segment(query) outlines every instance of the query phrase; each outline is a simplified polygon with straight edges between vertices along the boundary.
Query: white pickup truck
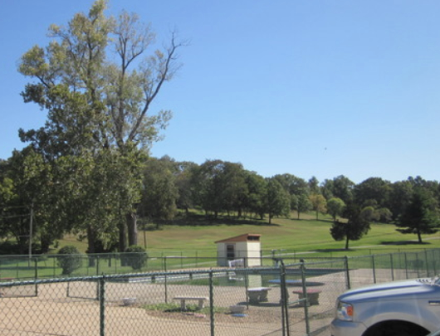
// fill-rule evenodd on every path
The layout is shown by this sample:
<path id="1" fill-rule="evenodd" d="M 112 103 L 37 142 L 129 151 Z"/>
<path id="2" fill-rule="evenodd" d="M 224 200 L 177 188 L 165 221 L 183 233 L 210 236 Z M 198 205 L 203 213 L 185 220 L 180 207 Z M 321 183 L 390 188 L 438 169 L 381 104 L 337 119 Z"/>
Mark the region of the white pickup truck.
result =
<path id="1" fill-rule="evenodd" d="M 376 285 L 348 291 L 338 297 L 335 317 L 330 326 L 332 336 L 423 336 L 440 328 L 440 279 L 436 277 L 394 282 Z"/>

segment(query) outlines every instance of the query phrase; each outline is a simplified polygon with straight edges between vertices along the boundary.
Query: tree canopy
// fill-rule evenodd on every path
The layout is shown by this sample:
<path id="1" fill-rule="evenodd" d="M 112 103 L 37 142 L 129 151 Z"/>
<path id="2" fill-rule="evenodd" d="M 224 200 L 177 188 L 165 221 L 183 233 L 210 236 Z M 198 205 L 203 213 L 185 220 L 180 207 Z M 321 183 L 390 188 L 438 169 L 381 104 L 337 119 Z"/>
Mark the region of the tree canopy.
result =
<path id="1" fill-rule="evenodd" d="M 22 56 L 18 70 L 33 81 L 27 84 L 22 94 L 24 101 L 35 103 L 48 112 L 45 126 L 37 130 L 19 131 L 22 141 L 29 141 L 34 149 L 41 154 L 46 163 L 57 169 L 56 180 L 52 182 L 67 187 L 75 185 L 71 192 L 78 194 L 78 201 L 68 203 L 78 214 L 73 227 L 88 230 L 89 252 L 96 251 L 93 242 L 113 231 L 112 226 L 116 223 L 119 230 L 119 248 L 125 250 L 127 243 L 134 246 L 137 242 L 136 207 L 140 198 L 140 177 L 142 169 L 142 155 L 146 155 L 153 142 L 161 138 L 160 130 L 166 128 L 172 112 L 164 110 L 152 114 L 150 107 L 165 83 L 171 80 L 180 66 L 177 62 L 177 50 L 182 44 L 177 42 L 175 34 L 171 35 L 168 47 L 151 51 L 155 36 L 149 25 L 141 23 L 136 15 L 122 11 L 118 17 L 106 16 L 105 12 L 107 4 L 106 0 L 96 0 L 87 15 L 78 12 L 66 26 L 50 25 L 49 34 L 53 39 L 47 47 L 34 46 Z"/>
<path id="2" fill-rule="evenodd" d="M 5 161 L 0 161 L 0 235 L 12 235 L 16 240 L 22 252 L 31 241 L 31 221 L 43 251 L 66 231 L 87 237 L 89 253 L 114 250 L 125 251 L 128 246 L 137 245 L 137 216 L 161 220 L 172 220 L 177 208 L 184 209 L 187 215 L 192 207 L 204 210 L 207 215 L 217 218 L 220 213 L 238 217 L 257 216 L 262 220 L 267 214 L 270 223 L 275 216 L 289 216 L 292 209 L 299 215 L 313 208 L 317 215 L 326 211 L 335 219 L 331 234 L 337 239 L 355 240 L 367 233 L 370 220 L 398 222 L 401 232 L 420 235 L 436 232 L 440 194 L 439 182 L 416 177 L 394 183 L 376 177 L 368 179 L 357 185 L 343 175 L 319 183 L 315 176 L 307 180 L 288 173 L 267 177 L 245 170 L 242 164 L 215 159 L 199 164 L 188 162 L 175 162 L 171 159 L 156 159 L 149 157 L 151 146 L 160 139 L 172 116 L 169 110 L 152 111 L 153 103 L 167 82 L 171 80 L 179 69 L 178 52 L 185 44 L 179 41 L 173 31 L 165 47 L 155 48 L 155 35 L 150 25 L 142 23 L 136 15 L 123 11 L 117 16 L 106 16 L 107 0 L 96 0 L 87 14 L 77 13 L 65 26 L 52 24 L 48 30 L 52 40 L 45 46 L 33 46 L 20 58 L 19 71 L 30 80 L 21 94 L 25 102 L 37 104 L 47 115 L 46 123 L 39 129 L 19 130 L 19 137 L 29 145 Z M 346 217 L 348 223 L 336 222 L 337 216 Z M 429 197 L 415 193 L 416 189 L 425 191 Z M 344 202 L 346 211 L 341 214 Z"/>
<path id="3" fill-rule="evenodd" d="M 327 211 L 332 217 L 335 222 L 338 216 L 342 215 L 343 212 L 345 207 L 345 203 L 340 198 L 334 197 L 327 201 Z"/>
<path id="4" fill-rule="evenodd" d="M 396 224 L 399 228 L 396 230 L 404 234 L 416 234 L 419 243 L 422 243 L 422 234 L 430 234 L 435 233 L 439 230 L 440 222 L 438 216 L 437 205 L 435 200 L 427 190 L 418 187 L 414 192 L 410 201 L 405 208 L 399 220 Z"/>
<path id="5" fill-rule="evenodd" d="M 349 240 L 359 240 L 363 235 L 367 234 L 370 228 L 370 219 L 367 212 L 364 212 L 362 208 L 358 204 L 351 202 L 346 205 L 343 215 L 347 220 L 347 222 L 337 221 L 334 222 L 330 230 L 332 237 L 337 241 L 341 241 L 345 239 L 345 249 L 349 249 Z"/>

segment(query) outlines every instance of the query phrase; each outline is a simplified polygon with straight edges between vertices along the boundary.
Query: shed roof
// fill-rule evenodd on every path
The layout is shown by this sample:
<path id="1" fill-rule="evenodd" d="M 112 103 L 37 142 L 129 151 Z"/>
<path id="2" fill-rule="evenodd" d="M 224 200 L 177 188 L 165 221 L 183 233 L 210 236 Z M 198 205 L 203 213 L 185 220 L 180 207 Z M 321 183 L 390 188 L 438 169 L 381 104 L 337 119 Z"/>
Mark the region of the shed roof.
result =
<path id="1" fill-rule="evenodd" d="M 259 241 L 261 234 L 244 234 L 242 235 L 241 235 L 225 239 L 214 242 L 216 243 L 235 242 L 256 241 Z"/>

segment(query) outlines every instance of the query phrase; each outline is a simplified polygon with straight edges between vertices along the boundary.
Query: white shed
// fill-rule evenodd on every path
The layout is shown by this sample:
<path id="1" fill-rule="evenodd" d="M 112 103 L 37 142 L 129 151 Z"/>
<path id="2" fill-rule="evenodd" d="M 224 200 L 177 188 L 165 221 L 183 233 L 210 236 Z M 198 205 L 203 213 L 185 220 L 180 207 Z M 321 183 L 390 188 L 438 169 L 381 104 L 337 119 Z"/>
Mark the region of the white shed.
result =
<path id="1" fill-rule="evenodd" d="M 240 259 L 243 259 L 245 267 L 257 266 L 261 266 L 261 251 L 260 234 L 245 234 L 221 240 L 215 242 L 217 245 L 217 266 L 229 266 L 229 261 Z"/>

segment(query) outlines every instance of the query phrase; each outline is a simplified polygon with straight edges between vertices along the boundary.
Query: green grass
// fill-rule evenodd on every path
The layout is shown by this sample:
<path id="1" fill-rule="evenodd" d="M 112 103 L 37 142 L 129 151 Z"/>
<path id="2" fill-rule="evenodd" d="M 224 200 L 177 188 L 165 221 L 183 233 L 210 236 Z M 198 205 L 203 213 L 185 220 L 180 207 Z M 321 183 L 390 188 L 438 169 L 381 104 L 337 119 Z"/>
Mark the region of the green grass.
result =
<path id="1" fill-rule="evenodd" d="M 424 244 L 418 244 L 415 235 L 404 235 L 396 231 L 396 226 L 388 224 L 372 224 L 370 232 L 358 241 L 350 241 L 349 250 L 345 250 L 345 241 L 334 241 L 329 232 L 332 222 L 330 218 L 323 216 L 316 220 L 314 214 L 303 215 L 301 220 L 281 218 L 275 218 L 271 225 L 264 221 L 235 221 L 226 218 L 208 222 L 202 216 L 194 217 L 194 226 L 191 220 L 185 219 L 184 224 L 177 222 L 173 225 L 165 225 L 155 231 L 139 231 L 139 245 L 148 247 L 148 264 L 142 270 L 143 272 L 186 269 L 193 268 L 209 268 L 217 266 L 217 250 L 216 241 L 247 233 L 261 234 L 261 247 L 264 255 L 263 266 L 273 266 L 272 256 L 283 256 L 286 264 L 297 262 L 301 258 L 311 261 L 316 257 L 364 256 L 366 255 L 418 251 L 425 249 L 440 248 L 440 233 L 429 235 L 423 235 Z M 61 275 L 55 255 L 58 249 L 66 245 L 74 245 L 84 253 L 87 248 L 86 241 L 78 241 L 74 235 L 67 235 L 49 255 L 38 256 L 38 277 L 57 277 Z M 5 256 L 0 261 L 1 278 L 29 279 L 35 277 L 35 265 L 24 256 L 20 258 Z M 120 259 L 111 259 L 101 256 L 94 266 L 89 266 L 88 257 L 84 255 L 83 265 L 72 276 L 83 276 L 101 274 L 134 273 L 131 267 L 121 266 Z"/>
<path id="2" fill-rule="evenodd" d="M 396 231 L 396 226 L 391 224 L 372 224 L 370 232 L 358 241 L 350 241 L 348 251 L 344 250 L 345 241 L 334 241 L 330 234 L 330 229 L 332 222 L 330 217 L 321 215 L 317 221 L 314 214 L 301 215 L 302 220 L 296 220 L 296 213 L 290 218 L 274 218 L 271 226 L 265 221 L 248 221 L 252 224 L 244 224 L 226 219 L 208 222 L 201 220 L 199 216 L 185 221 L 185 225 L 163 225 L 160 230 L 152 231 L 139 231 L 138 244 L 147 248 L 150 256 L 216 257 L 216 246 L 215 241 L 247 233 L 261 234 L 261 246 L 266 256 L 272 250 L 286 250 L 285 253 L 301 253 L 313 251 L 315 256 L 323 256 L 360 255 L 417 250 L 428 248 L 440 248 L 440 233 L 422 236 L 424 243 L 419 245 L 416 235 L 402 234 Z M 83 252 L 87 249 L 86 242 L 78 242 L 74 236 L 67 236 L 65 240 L 60 241 L 60 247 L 73 244 Z"/>
<path id="3" fill-rule="evenodd" d="M 289 252 L 301 252 L 312 251 L 335 255 L 358 255 L 374 253 L 382 253 L 425 248 L 440 248 L 440 233 L 423 236 L 424 244 L 418 244 L 415 235 L 404 235 L 396 231 L 396 226 L 389 224 L 372 224 L 370 232 L 358 241 L 350 241 L 349 245 L 350 251 L 343 250 L 345 246 L 345 241 L 336 241 L 331 237 L 330 232 L 332 221 L 327 218 L 318 221 L 309 217 L 303 220 L 285 219 L 273 219 L 273 226 L 263 222 L 261 225 L 231 225 L 221 224 L 213 226 L 165 226 L 159 231 L 150 231 L 146 233 L 146 245 L 149 251 L 159 251 L 166 252 L 179 251 L 188 256 L 194 256 L 195 250 L 200 254 L 212 255 L 216 253 L 216 246 L 215 241 L 247 233 L 261 234 L 261 247 L 265 251 L 285 249 Z M 143 245 L 143 238 L 141 233 L 139 243 Z"/>

